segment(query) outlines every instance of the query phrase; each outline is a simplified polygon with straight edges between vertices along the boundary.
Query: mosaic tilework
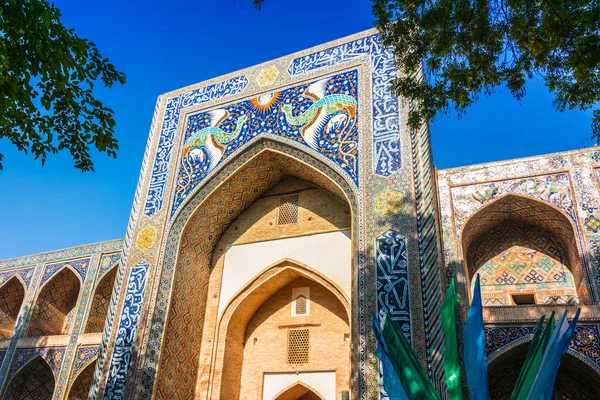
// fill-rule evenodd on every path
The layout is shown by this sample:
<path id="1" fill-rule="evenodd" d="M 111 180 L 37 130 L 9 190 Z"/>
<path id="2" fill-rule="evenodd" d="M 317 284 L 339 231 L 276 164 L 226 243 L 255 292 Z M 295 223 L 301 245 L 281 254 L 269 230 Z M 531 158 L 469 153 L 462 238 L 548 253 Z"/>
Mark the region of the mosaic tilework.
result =
<path id="1" fill-rule="evenodd" d="M 72 323 L 72 317 L 76 311 L 75 307 L 79 295 L 80 283 L 78 279 L 70 269 L 64 268 L 60 273 L 56 274 L 40 292 L 33 311 L 28 331 L 26 336 L 33 337 L 64 334 L 69 331 Z"/>
<path id="2" fill-rule="evenodd" d="M 8 339 L 12 336 L 14 327 L 24 298 L 25 292 L 23 285 L 16 277 L 14 277 L 0 288 L 0 338 L 4 339 Z"/>
<path id="3" fill-rule="evenodd" d="M 77 375 L 81 369 L 90 363 L 90 361 L 94 359 L 98 354 L 99 350 L 99 346 L 91 345 L 93 346 L 81 346 L 77 349 L 77 353 L 73 367 L 72 372 L 73 376 Z"/>
<path id="4" fill-rule="evenodd" d="M 113 354 L 112 363 L 115 367 L 110 370 L 108 381 L 104 394 L 104 399 L 109 400 L 115 398 L 121 398 L 124 394 L 133 348 L 134 341 L 142 306 L 147 279 L 147 274 L 149 265 L 146 263 L 140 263 L 132 268 L 127 286 L 126 302 L 120 317 L 119 326 L 118 330 L 119 334 L 116 341 L 117 345 Z"/>
<path id="5" fill-rule="evenodd" d="M 359 163 L 357 119 L 358 74 L 357 69 L 317 80 L 280 91 L 273 92 L 211 111 L 206 111 L 188 116 L 186 123 L 183 154 L 177 178 L 177 183 L 171 217 L 192 190 L 206 178 L 212 171 L 238 148 L 263 134 L 279 135 L 300 142 L 327 157 L 339 165 L 347 173 L 354 183 L 358 185 Z"/>
<path id="6" fill-rule="evenodd" d="M 117 272 L 117 268 L 115 268 L 106 274 L 98 284 L 94 292 L 93 298 L 88 317 L 85 333 L 98 332 L 102 332 L 109 309 L 110 300 Z"/>
<path id="7" fill-rule="evenodd" d="M 396 76 L 396 68 L 394 54 L 382 45 L 379 35 L 372 35 L 357 40 L 314 53 L 303 56 L 292 61 L 288 68 L 289 75 L 294 76 L 355 59 L 359 57 L 370 56 L 372 81 L 373 152 L 373 170 L 377 175 L 388 176 L 400 169 L 401 165 L 400 148 L 399 108 L 398 99 L 390 93 L 390 83 Z"/>
<path id="8" fill-rule="evenodd" d="M 120 251 L 123 245 L 123 240 L 120 239 L 97 243 L 77 246 L 50 252 L 37 254 L 26 256 L 3 260 L 0 261 L 0 270 L 16 267 L 29 266 L 40 263 L 51 262 L 63 259 L 72 259 L 99 252 L 109 252 Z"/>
<path id="9" fill-rule="evenodd" d="M 42 276 L 40 285 L 42 285 L 47 281 L 58 271 L 64 267 L 68 265 L 69 266 L 78 273 L 82 281 L 84 281 L 89 265 L 90 261 L 89 257 L 84 259 L 76 260 L 58 263 L 52 264 L 47 265 Z"/>
<path id="10" fill-rule="evenodd" d="M 574 336 L 570 346 L 570 349 L 585 357 L 586 362 L 594 366 L 600 372 L 600 327 L 597 325 L 582 323 L 578 323 Z M 488 356 L 512 343 L 525 340 L 533 334 L 534 326 L 485 326 L 486 344 L 486 352 Z"/>
<path id="11" fill-rule="evenodd" d="M 377 270 L 377 294 L 379 313 L 389 315 L 391 319 L 399 324 L 407 336 L 410 343 L 410 300 L 409 298 L 410 286 L 408 274 L 408 263 L 406 251 L 405 237 L 399 233 L 393 230 L 389 230 L 377 238 L 376 250 Z"/>
<path id="12" fill-rule="evenodd" d="M 8 388 L 7 393 L 11 399 L 23 399 L 50 400 L 54 391 L 55 379 L 52 371 L 48 364 L 41 358 L 37 358 L 31 362 L 21 370 L 19 374 L 12 379 Z"/>
<path id="13" fill-rule="evenodd" d="M 45 348 L 18 349 L 15 353 L 8 376 L 9 380 L 12 377 L 32 360 L 38 356 L 44 359 L 49 366 L 55 378 L 58 376 L 66 349 L 65 347 L 49 347 Z"/>
<path id="14" fill-rule="evenodd" d="M 117 265 L 121 260 L 121 256 L 120 252 L 115 254 L 111 254 L 103 255 L 102 259 L 101 260 L 99 269 L 97 273 L 97 276 L 101 277 L 109 270 Z"/>
<path id="15" fill-rule="evenodd" d="M 245 76 L 240 76 L 226 81 L 186 93 L 182 95 L 167 99 L 157 152 L 152 172 L 152 182 L 148 191 L 144 212 L 146 216 L 151 216 L 161 209 L 163 201 L 163 196 L 167 179 L 169 164 L 180 115 L 181 110 L 188 107 L 243 92 L 249 82 Z"/>
<path id="16" fill-rule="evenodd" d="M 7 281 L 16 275 L 22 278 L 28 288 L 31 282 L 35 268 L 24 268 L 20 269 L 12 270 L 0 273 L 0 285 Z"/>

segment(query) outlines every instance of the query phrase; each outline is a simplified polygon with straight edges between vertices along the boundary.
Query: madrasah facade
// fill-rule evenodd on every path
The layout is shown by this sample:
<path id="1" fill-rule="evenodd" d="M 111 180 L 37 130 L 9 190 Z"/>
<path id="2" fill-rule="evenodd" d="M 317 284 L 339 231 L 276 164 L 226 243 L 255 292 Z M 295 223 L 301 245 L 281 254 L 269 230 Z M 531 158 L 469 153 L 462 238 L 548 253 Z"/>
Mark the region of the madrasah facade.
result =
<path id="1" fill-rule="evenodd" d="M 392 53 L 381 45 L 377 31 L 371 30 L 172 92 L 158 97 L 125 238 L 0 261 L 0 390 L 2 399 L 188 399 L 311 400 L 384 399 L 371 325 L 373 315 L 389 315 L 400 326 L 440 393 L 444 390 L 443 360 L 444 340 L 440 316 L 443 295 L 451 277 L 456 279 L 463 322 L 470 302 L 475 274 L 481 275 L 490 387 L 493 399 L 507 399 L 522 365 L 535 323 L 542 314 L 582 311 L 579 325 L 558 375 L 554 394 L 562 399 L 600 399 L 600 151 L 596 148 L 441 170 L 433 165 L 428 127 L 412 131 L 406 126 L 411 100 L 394 97 L 388 88 L 397 71 Z"/>

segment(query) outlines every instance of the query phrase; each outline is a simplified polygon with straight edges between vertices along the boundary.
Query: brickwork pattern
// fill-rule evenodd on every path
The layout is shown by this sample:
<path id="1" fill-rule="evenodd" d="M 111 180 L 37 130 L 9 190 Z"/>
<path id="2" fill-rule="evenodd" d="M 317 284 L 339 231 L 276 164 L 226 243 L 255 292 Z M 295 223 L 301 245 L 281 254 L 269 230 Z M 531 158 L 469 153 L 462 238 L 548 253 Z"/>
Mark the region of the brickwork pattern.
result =
<path id="1" fill-rule="evenodd" d="M 102 332 L 109 308 L 110 300 L 117 272 L 117 268 L 114 268 L 105 275 L 97 286 L 94 294 L 90 311 L 88 317 L 88 321 L 85 329 L 85 333 Z"/>
<path id="2" fill-rule="evenodd" d="M 48 365 L 41 357 L 37 357 L 23 368 L 11 381 L 7 391 L 8 400 L 27 400 L 31 399 L 40 400 L 50 400 L 54 391 L 55 379 L 52 370 Z"/>

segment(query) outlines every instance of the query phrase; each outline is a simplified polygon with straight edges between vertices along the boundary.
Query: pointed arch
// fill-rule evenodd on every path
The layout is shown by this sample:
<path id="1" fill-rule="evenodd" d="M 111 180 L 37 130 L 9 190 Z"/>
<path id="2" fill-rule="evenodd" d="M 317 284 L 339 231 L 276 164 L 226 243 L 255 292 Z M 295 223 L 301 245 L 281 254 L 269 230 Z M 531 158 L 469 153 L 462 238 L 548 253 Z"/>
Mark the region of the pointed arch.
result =
<path id="1" fill-rule="evenodd" d="M 323 287 L 329 293 L 333 294 L 345 311 L 345 323 L 349 325 L 350 319 L 350 305 L 343 291 L 328 278 L 319 272 L 293 260 L 285 259 L 267 268 L 250 281 L 231 299 L 221 315 L 217 329 L 217 339 L 216 360 L 211 373 L 212 383 L 212 397 L 224 399 L 239 397 L 241 389 L 244 347 L 249 334 L 249 323 L 261 308 L 274 296 L 297 280 L 303 278 Z"/>
<path id="2" fill-rule="evenodd" d="M 25 286 L 18 276 L 19 275 L 15 275 L 0 287 L 0 339 L 10 339 L 13 333 L 14 329 L 25 295 Z"/>
<path id="3" fill-rule="evenodd" d="M 81 281 L 77 273 L 73 271 L 70 267 L 66 266 L 52 277 L 40 290 L 36 299 L 26 336 L 32 337 L 68 334 L 73 322 L 76 311 L 76 307 L 80 293 Z"/>
<path id="4" fill-rule="evenodd" d="M 479 268 L 491 262 L 496 268 L 495 258 L 511 262 L 513 256 L 509 246 L 516 246 L 514 250 L 521 253 L 523 259 L 528 258 L 532 260 L 519 260 L 526 264 L 537 265 L 545 262 L 552 265 L 550 274 L 554 276 L 553 270 L 558 268 L 565 277 L 565 282 L 571 279 L 573 293 L 569 292 L 569 296 L 579 298 L 579 302 L 586 304 L 591 303 L 591 292 L 588 281 L 586 267 L 577 233 L 577 228 L 571 218 L 552 204 L 526 196 L 509 193 L 494 199 L 476 212 L 467 220 L 461 231 L 463 262 L 463 270 L 467 287 L 471 287 L 472 279 Z M 510 276 L 512 282 L 519 277 Z M 537 261 L 536 254 L 543 258 Z"/>
<path id="5" fill-rule="evenodd" d="M 114 266 L 102 276 L 96 287 L 87 320 L 87 321 L 84 333 L 95 333 L 102 332 L 104 327 L 105 321 L 109 310 L 110 302 L 118 268 L 118 264 Z"/>
<path id="6" fill-rule="evenodd" d="M 203 336 L 212 334 L 204 331 L 209 282 L 211 278 L 212 256 L 216 245 L 223 232 L 252 204 L 286 176 L 296 177 L 314 184 L 349 204 L 351 225 L 356 227 L 359 215 L 355 185 L 330 165 L 289 145 L 262 139 L 223 165 L 216 175 L 194 190 L 174 215 L 166 239 L 165 257 L 161 275 L 157 280 L 157 306 L 146 327 L 148 336 L 159 338 L 159 372 L 140 370 L 141 374 L 128 385 L 128 392 L 134 391 L 136 383 L 148 375 L 157 376 L 153 383 L 157 398 L 169 398 L 177 391 L 191 397 L 197 388 L 208 391 L 208 382 L 197 383 L 195 379 L 204 379 L 208 372 L 204 366 L 199 372 L 200 358 L 205 357 L 209 364 L 212 344 L 205 343 Z M 358 236 L 352 227 L 352 251 L 357 252 Z M 211 315 L 209 330 L 215 329 Z"/>
<path id="7" fill-rule="evenodd" d="M 568 353 L 563 356 L 555 382 L 553 398 L 593 399 L 600 398 L 600 374 L 586 362 L 581 358 L 585 357 L 569 348 Z M 530 343 L 530 339 L 513 346 L 505 351 L 498 353 L 488 365 L 488 372 L 491 399 L 500 399 L 509 398 L 525 360 Z"/>
<path id="8" fill-rule="evenodd" d="M 325 400 L 323 396 L 321 395 L 314 389 L 305 383 L 300 381 L 295 383 L 284 389 L 274 397 L 274 400 Z"/>
<path id="9" fill-rule="evenodd" d="M 87 400 L 90 389 L 92 385 L 95 368 L 97 360 L 98 359 L 94 359 L 87 364 L 74 378 L 73 382 L 70 387 L 67 398 L 69 400 Z"/>
<path id="10" fill-rule="evenodd" d="M 6 400 L 19 400 L 32 398 L 38 400 L 51 400 L 55 386 L 55 378 L 51 368 L 45 360 L 41 356 L 37 356 L 24 367 L 10 380 L 5 393 Z"/>

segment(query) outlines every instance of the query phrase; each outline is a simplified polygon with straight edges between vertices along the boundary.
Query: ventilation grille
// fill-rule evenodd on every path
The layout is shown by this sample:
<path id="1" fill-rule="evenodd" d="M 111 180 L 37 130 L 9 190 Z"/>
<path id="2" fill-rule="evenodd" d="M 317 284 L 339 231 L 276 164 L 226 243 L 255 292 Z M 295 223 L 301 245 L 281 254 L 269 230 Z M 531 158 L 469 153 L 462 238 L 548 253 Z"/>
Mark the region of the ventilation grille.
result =
<path id="1" fill-rule="evenodd" d="M 309 329 L 293 329 L 288 331 L 288 340 L 287 363 L 290 364 L 304 364 L 308 363 L 309 357 L 310 338 Z"/>
<path id="2" fill-rule="evenodd" d="M 295 305 L 295 314 L 298 315 L 306 315 L 307 311 L 307 300 L 305 296 L 301 295 L 296 298 Z"/>
<path id="3" fill-rule="evenodd" d="M 278 217 L 278 225 L 292 224 L 298 222 L 298 203 L 299 195 L 291 195 L 289 196 L 284 196 L 280 197 L 280 201 Z"/>

